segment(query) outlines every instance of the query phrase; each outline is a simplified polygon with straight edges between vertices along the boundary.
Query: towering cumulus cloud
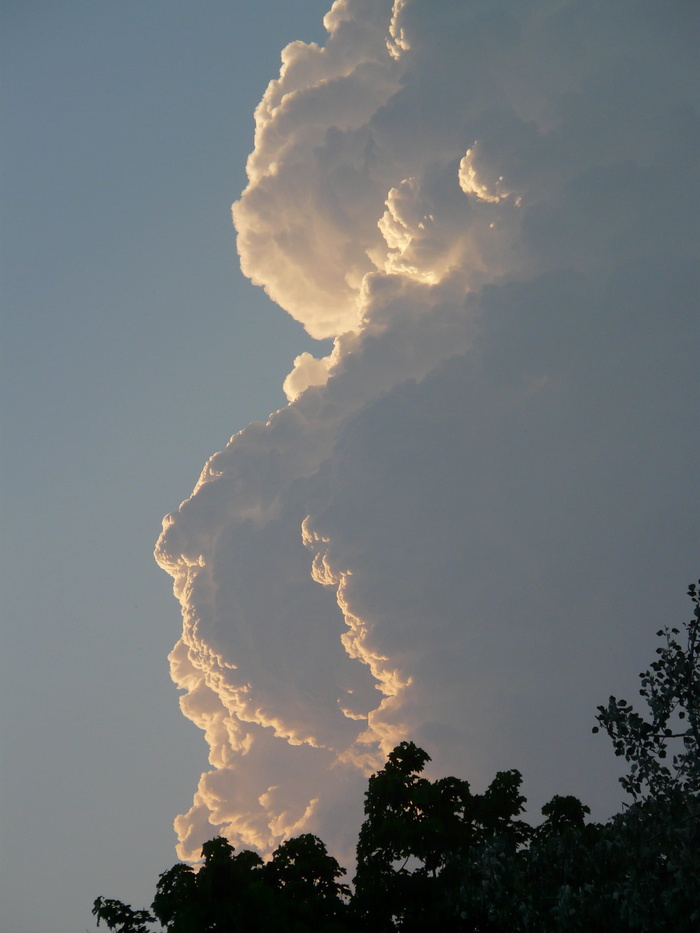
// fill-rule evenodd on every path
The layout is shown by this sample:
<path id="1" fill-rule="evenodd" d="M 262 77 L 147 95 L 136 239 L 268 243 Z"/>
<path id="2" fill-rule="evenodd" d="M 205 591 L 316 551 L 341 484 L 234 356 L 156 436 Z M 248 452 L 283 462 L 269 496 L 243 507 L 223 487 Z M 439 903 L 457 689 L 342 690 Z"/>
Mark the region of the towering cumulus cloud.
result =
<path id="1" fill-rule="evenodd" d="M 578 0 L 339 0 L 325 17 L 326 46 L 292 43 L 257 110 L 248 186 L 233 209 L 243 271 L 315 337 L 334 338 L 333 352 L 323 360 L 302 353 L 286 381 L 288 406 L 235 435 L 206 465 L 191 497 L 165 519 L 156 559 L 173 577 L 185 625 L 170 658 L 184 713 L 203 729 L 211 751 L 190 811 L 176 819 L 181 858 L 197 858 L 201 842 L 218 832 L 263 852 L 301 830 L 318 833 L 344 857 L 358 828 L 364 778 L 398 740 L 411 738 L 431 751 L 437 771 L 457 773 L 481 787 L 498 768 L 519 767 L 535 804 L 555 792 L 580 794 L 601 812 L 618 804 L 608 750 L 589 736 L 593 712 L 609 693 L 633 684 L 672 594 L 693 576 L 698 445 L 693 416 L 696 397 L 698 192 L 697 7 L 683 0 L 626 4 Z"/>

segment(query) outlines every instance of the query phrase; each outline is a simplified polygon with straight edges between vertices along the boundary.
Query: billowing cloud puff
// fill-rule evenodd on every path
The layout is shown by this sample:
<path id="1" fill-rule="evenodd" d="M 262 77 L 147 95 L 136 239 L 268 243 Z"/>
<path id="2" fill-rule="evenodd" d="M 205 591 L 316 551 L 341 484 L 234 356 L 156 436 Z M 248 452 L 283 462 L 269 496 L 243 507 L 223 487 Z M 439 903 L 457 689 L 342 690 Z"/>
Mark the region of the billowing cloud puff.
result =
<path id="1" fill-rule="evenodd" d="M 605 816 L 619 801 L 609 750 L 589 733 L 595 706 L 612 691 L 632 690 L 670 601 L 693 574 L 698 444 L 694 431 L 698 192 L 694 161 L 699 129 L 692 34 L 698 18 L 691 4 L 641 2 L 634 8 L 584 1 L 337 0 L 324 21 L 329 34 L 325 47 L 294 43 L 283 52 L 281 71 L 259 106 L 248 186 L 233 209 L 243 270 L 315 337 L 334 337 L 334 350 L 321 361 L 302 353 L 284 385 L 290 405 L 242 431 L 209 460 L 191 497 L 165 519 L 156 559 L 172 576 L 183 614 L 183 633 L 170 658 L 184 713 L 203 729 L 211 754 L 189 812 L 176 818 L 181 858 L 196 858 L 202 842 L 216 832 L 265 852 L 297 831 L 316 831 L 344 858 L 359 824 L 363 779 L 399 739 L 411 738 L 428 748 L 438 769 L 484 784 L 501 768 L 518 767 L 536 804 L 554 793 L 578 793 Z"/>

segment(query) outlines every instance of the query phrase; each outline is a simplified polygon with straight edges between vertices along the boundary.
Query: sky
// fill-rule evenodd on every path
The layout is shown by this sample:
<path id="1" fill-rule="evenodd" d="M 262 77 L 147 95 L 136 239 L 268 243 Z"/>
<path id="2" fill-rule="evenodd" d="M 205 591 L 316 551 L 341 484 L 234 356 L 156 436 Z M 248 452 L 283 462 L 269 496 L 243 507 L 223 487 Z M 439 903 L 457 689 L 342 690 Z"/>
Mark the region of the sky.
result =
<path id="1" fill-rule="evenodd" d="M 314 831 L 346 863 L 359 825 L 366 778 L 398 740 L 413 739 L 432 755 L 431 775 L 454 773 L 482 791 L 498 769 L 519 768 L 531 819 L 554 793 L 578 795 L 601 820 L 621 807 L 617 762 L 603 737 L 590 734 L 596 706 L 612 694 L 632 697 L 660 625 L 684 620 L 687 584 L 697 577 L 698 229 L 698 11 L 684 0 L 623 6 L 579 0 L 357 0 L 238 3 L 71 3 L 3 4 L 2 422 L 4 625 L 2 731 L 3 928 L 13 933 L 93 929 L 89 905 L 99 893 L 145 907 L 160 873 L 217 833 L 266 853 L 288 835 Z"/>

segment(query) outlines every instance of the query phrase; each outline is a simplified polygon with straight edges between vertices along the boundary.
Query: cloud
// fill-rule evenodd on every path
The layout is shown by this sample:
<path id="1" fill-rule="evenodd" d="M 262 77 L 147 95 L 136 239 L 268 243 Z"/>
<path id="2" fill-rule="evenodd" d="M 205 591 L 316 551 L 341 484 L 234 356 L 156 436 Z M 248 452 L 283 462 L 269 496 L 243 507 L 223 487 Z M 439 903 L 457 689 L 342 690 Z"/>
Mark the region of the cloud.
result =
<path id="1" fill-rule="evenodd" d="M 317 832 L 345 859 L 360 818 L 363 781 L 396 741 L 408 736 L 428 748 L 436 767 L 484 785 L 498 768 L 519 767 L 535 804 L 556 793 L 577 793 L 604 815 L 617 807 L 614 758 L 590 733 L 593 711 L 612 690 L 631 690 L 672 596 L 683 589 L 697 545 L 696 494 L 698 442 L 691 428 L 696 392 L 698 193 L 693 157 L 698 137 L 697 81 L 692 79 L 697 16 L 687 3 L 637 4 L 632 20 L 616 5 L 582 2 L 483 2 L 339 0 L 326 16 L 327 45 L 291 44 L 258 109 L 248 186 L 233 209 L 242 269 L 315 337 L 333 337 L 333 351 L 321 361 L 302 353 L 285 383 L 289 405 L 239 433 L 209 460 L 192 495 L 165 522 L 156 553 L 182 605 L 183 633 L 170 658 L 184 713 L 203 729 L 211 754 L 189 812 L 176 818 L 181 858 L 196 858 L 202 842 L 216 832 L 265 852 L 296 831 Z"/>
<path id="2" fill-rule="evenodd" d="M 293 371 L 289 373 L 284 382 L 283 387 L 288 400 L 292 401 L 310 386 L 323 385 L 327 382 L 333 360 L 332 356 L 318 359 L 308 352 L 304 352 L 295 358 Z"/>

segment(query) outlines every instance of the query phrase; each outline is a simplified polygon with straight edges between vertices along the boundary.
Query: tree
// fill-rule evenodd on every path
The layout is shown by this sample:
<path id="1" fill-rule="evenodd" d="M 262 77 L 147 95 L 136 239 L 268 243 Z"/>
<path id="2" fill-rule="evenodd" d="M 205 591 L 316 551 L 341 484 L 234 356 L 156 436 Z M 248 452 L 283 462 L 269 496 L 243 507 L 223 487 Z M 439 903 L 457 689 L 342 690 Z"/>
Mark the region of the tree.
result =
<path id="1" fill-rule="evenodd" d="M 700 591 L 695 583 L 687 589 L 694 606 L 693 618 L 685 624 L 683 633 L 677 628 L 664 627 L 656 633 L 665 643 L 656 650 L 657 658 L 641 676 L 640 694 L 647 704 L 646 717 L 637 713 L 629 702 L 610 696 L 607 706 L 598 706 L 596 733 L 602 726 L 611 738 L 617 756 L 624 756 L 631 768 L 619 780 L 634 802 L 611 819 L 608 829 L 609 848 L 623 868 L 617 872 L 616 898 L 631 929 L 690 931 L 700 930 L 700 898 L 698 882 L 700 875 Z"/>
<path id="2" fill-rule="evenodd" d="M 603 726 L 612 739 L 615 752 L 630 763 L 630 772 L 620 780 L 634 801 L 604 824 L 585 824 L 587 809 L 576 798 L 555 796 L 542 810 L 545 820 L 517 850 L 495 851 L 487 846 L 481 850 L 479 863 L 465 866 L 460 897 L 464 907 L 475 902 L 492 926 L 476 925 L 470 929 L 571 933 L 593 930 L 628 933 L 693 933 L 700 928 L 700 760 L 698 734 L 700 698 L 700 595 L 695 584 L 688 591 L 694 605 L 694 618 L 681 630 L 665 627 L 656 634 L 665 640 L 654 662 L 642 673 L 640 694 L 649 706 L 646 717 L 639 715 L 628 702 L 611 697 L 607 706 L 598 707 L 596 733 Z M 666 763 L 672 753 L 672 768 Z"/>
<path id="3" fill-rule="evenodd" d="M 474 929 L 463 920 L 464 904 L 457 909 L 454 896 L 468 866 L 477 864 L 486 845 L 496 846 L 513 853 L 529 832 L 526 825 L 515 818 L 522 812 L 524 799 L 519 792 L 521 777 L 518 771 L 500 772 L 483 795 L 472 795 L 468 782 L 451 777 L 430 781 L 420 776 L 430 756 L 411 742 L 402 742 L 391 753 L 384 768 L 370 778 L 365 801 L 365 821 L 362 826 L 357 847 L 358 863 L 353 904 L 368 931 L 418 931 L 437 925 L 444 929 Z"/>
<path id="4" fill-rule="evenodd" d="M 275 851 L 271 860 L 264 868 L 265 879 L 270 886 L 282 896 L 286 912 L 295 929 L 323 930 L 346 929 L 342 925 L 347 918 L 348 886 L 338 881 L 347 872 L 328 853 L 324 844 L 319 838 L 311 834 L 304 834 L 281 844 Z"/>
<path id="5" fill-rule="evenodd" d="M 612 740 L 616 755 L 623 756 L 630 764 L 630 772 L 620 779 L 625 790 L 635 799 L 648 795 L 657 797 L 678 792 L 700 794 L 700 593 L 697 585 L 692 584 L 687 591 L 695 606 L 693 618 L 685 626 L 685 647 L 675 637 L 681 634 L 678 628 L 663 627 L 657 633 L 666 643 L 656 649 L 657 659 L 642 673 L 640 694 L 646 702 L 648 709 L 647 719 L 640 715 L 625 700 L 610 696 L 607 707 L 599 705 L 598 724 L 592 731 L 597 733 L 602 725 Z M 669 748 L 674 748 L 671 770 L 667 763 Z"/>
<path id="6" fill-rule="evenodd" d="M 109 929 L 118 933 L 150 933 L 147 924 L 154 922 L 154 918 L 147 910 L 139 910 L 135 911 L 130 907 L 117 900 L 98 897 L 93 904 L 92 912 L 97 920 L 97 927 L 103 920 Z"/>
<path id="7" fill-rule="evenodd" d="M 324 843 L 308 833 L 282 844 L 273 854 L 271 861 L 265 864 L 259 855 L 247 849 L 237 853 L 226 839 L 218 837 L 205 843 L 202 850 L 203 864 L 197 873 L 188 865 L 178 863 L 160 876 L 151 911 L 135 911 L 118 901 L 97 898 L 92 909 L 99 924 L 102 920 L 114 933 L 150 933 L 146 924 L 158 921 L 168 933 L 235 933 L 239 931 L 262 933 L 342 933 L 347 930 L 346 885 L 338 883 L 336 879 L 346 872 L 327 852 Z"/>
<path id="8" fill-rule="evenodd" d="M 524 807 L 519 771 L 499 772 L 483 794 L 473 794 L 468 783 L 452 776 L 430 781 L 422 773 L 431 756 L 411 742 L 401 742 L 389 755 L 385 767 L 370 777 L 365 798 L 365 819 L 359 834 L 354 893 L 340 879 L 345 873 L 318 837 L 306 834 L 280 844 L 267 863 L 250 850 L 237 853 L 223 837 L 211 840 L 203 846 L 203 864 L 198 872 L 180 863 L 160 876 L 151 912 L 99 897 L 92 911 L 114 933 L 149 933 L 149 924 L 159 921 L 166 933 L 414 933 L 435 927 L 445 933 L 534 933 L 695 933 L 700 927 L 700 594 L 695 584 L 688 589 L 696 609 L 684 631 L 666 627 L 656 633 L 665 640 L 650 668 L 642 673 L 640 693 L 648 707 L 646 718 L 615 696 L 598 709 L 596 733 L 602 725 L 611 738 L 617 755 L 626 757 L 631 769 L 621 780 L 633 801 L 605 824 L 588 823 L 589 808 L 572 796 L 556 796 L 542 808 L 543 822 L 534 828 L 519 819 Z"/>

